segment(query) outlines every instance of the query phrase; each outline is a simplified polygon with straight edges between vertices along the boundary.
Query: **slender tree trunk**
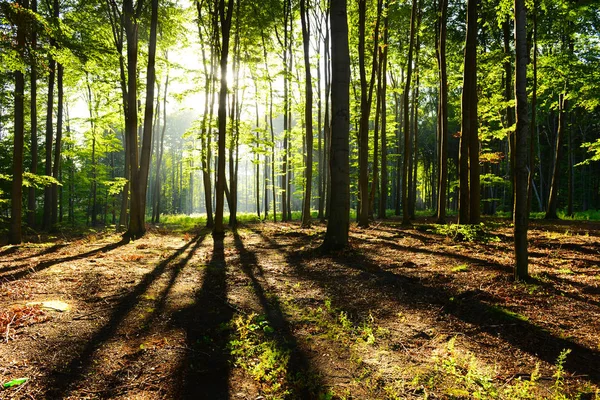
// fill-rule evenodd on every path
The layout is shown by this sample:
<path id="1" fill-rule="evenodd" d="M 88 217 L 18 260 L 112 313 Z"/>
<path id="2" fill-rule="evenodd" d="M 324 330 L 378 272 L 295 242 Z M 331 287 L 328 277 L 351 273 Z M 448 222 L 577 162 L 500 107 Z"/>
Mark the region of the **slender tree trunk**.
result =
<path id="1" fill-rule="evenodd" d="M 48 177 L 52 175 L 52 150 L 53 128 L 53 121 L 54 89 L 55 79 L 56 63 L 52 56 L 49 56 L 48 101 L 47 99 L 46 118 L 45 149 L 45 173 Z M 42 228 L 46 230 L 51 229 L 51 218 L 52 208 L 51 204 L 52 194 L 52 190 L 51 186 L 46 186 L 44 190 L 44 206 Z"/>
<path id="2" fill-rule="evenodd" d="M 514 233 L 515 271 L 515 280 L 525 280 L 528 276 L 528 243 L 527 238 L 528 220 L 527 197 L 527 183 L 528 179 L 527 166 L 527 138 L 529 134 L 528 123 L 527 88 L 527 40 L 525 0 L 514 0 L 515 18 L 515 38 L 516 58 L 515 81 L 516 117 L 517 123 L 515 145 L 515 169 Z"/>
<path id="3" fill-rule="evenodd" d="M 511 53 L 510 46 L 511 35 L 510 28 L 510 17 L 507 17 L 502 23 L 504 46 L 504 61 L 503 65 L 505 78 L 504 81 L 505 101 L 509 102 L 513 99 L 514 93 L 514 86 L 512 82 L 513 73 L 512 72 L 512 61 L 513 57 Z M 515 188 L 515 132 L 513 127 L 515 123 L 515 107 L 509 106 L 506 109 L 506 127 L 510 130 L 507 137 L 508 143 L 509 160 L 508 163 L 509 169 L 508 176 L 512 176 L 511 180 L 513 197 L 511 199 L 510 209 L 512 213 L 514 209 L 514 204 L 513 204 Z"/>
<path id="4" fill-rule="evenodd" d="M 308 228 L 311 223 L 312 172 L 313 156 L 313 131 L 312 110 L 313 102 L 312 81 L 310 59 L 310 31 L 309 14 L 307 10 L 306 0 L 300 0 L 300 8 L 305 67 L 305 130 L 306 149 L 305 176 L 305 186 L 302 216 L 302 227 Z"/>
<path id="5" fill-rule="evenodd" d="M 151 15 L 150 32 L 146 78 L 146 91 L 142 146 L 139 173 L 140 173 L 139 180 L 140 209 L 139 210 L 142 230 L 139 232 L 142 236 L 145 231 L 146 202 L 148 183 L 148 179 L 152 154 L 152 141 L 154 113 L 154 106 L 156 75 L 155 71 L 158 17 L 158 0 L 151 0 Z"/>
<path id="6" fill-rule="evenodd" d="M 405 84 L 403 105 L 404 111 L 403 121 L 404 129 L 404 147 L 403 168 L 402 191 L 402 207 L 403 213 L 402 224 L 406 225 L 410 224 L 409 199 L 409 161 L 411 152 L 410 143 L 409 107 L 409 100 L 411 84 L 414 40 L 415 40 L 415 30 L 417 10 L 418 5 L 417 0 L 412 0 L 412 7 L 410 27 L 410 33 L 409 48 L 407 68 L 407 75 Z"/>
<path id="7" fill-rule="evenodd" d="M 360 95 L 360 117 L 358 137 L 359 137 L 359 205 L 358 224 L 362 227 L 368 227 L 369 223 L 369 216 L 370 200 L 368 175 L 369 147 L 369 126 L 370 112 L 372 101 L 372 95 L 375 82 L 375 76 L 377 69 L 378 42 L 380 18 L 383 4 L 382 0 L 378 0 L 377 5 L 377 13 L 374 34 L 373 33 L 374 40 L 372 56 L 372 64 L 369 80 L 367 80 L 366 69 L 366 52 L 365 48 L 366 30 L 367 0 L 359 0 L 358 4 L 359 8 L 359 34 L 358 43 L 359 69 L 361 90 Z"/>
<path id="8" fill-rule="evenodd" d="M 331 0 L 330 12 L 331 16 L 331 33 L 332 41 L 331 45 L 332 59 L 332 107 L 331 168 L 331 176 L 332 188 L 331 195 L 328 199 L 330 203 L 329 209 L 330 211 L 326 234 L 322 246 L 323 250 L 333 250 L 345 247 L 348 243 L 350 201 L 349 182 L 349 119 L 350 115 L 349 104 L 350 64 L 346 4 L 346 0 Z"/>
<path id="9" fill-rule="evenodd" d="M 218 149 L 216 193 L 216 203 L 215 218 L 213 232 L 213 236 L 222 236 L 224 233 L 224 226 L 223 222 L 225 185 L 225 160 L 227 120 L 227 93 L 228 89 L 227 80 L 227 71 L 229 48 L 229 41 L 233 7 L 232 0 L 228 1 L 227 10 L 225 6 L 225 0 L 219 0 L 219 7 L 218 11 L 221 28 L 220 80 L 220 85 L 218 109 Z"/>
<path id="10" fill-rule="evenodd" d="M 565 94 L 559 94 L 559 117 L 558 128 L 556 138 L 556 143 L 554 161 L 547 211 L 545 215 L 545 219 L 558 219 L 557 211 L 558 201 L 558 194 L 560 182 L 560 163 L 562 155 L 563 138 L 565 134 L 565 126 L 566 110 L 568 105 L 568 101 L 565 97 Z"/>
<path id="11" fill-rule="evenodd" d="M 14 110 L 14 134 L 13 163 L 12 168 L 13 176 L 11 190 L 11 216 L 8 237 L 8 244 L 20 244 L 22 240 L 22 195 L 23 173 L 24 131 L 24 101 L 25 81 L 23 72 L 18 69 L 15 73 Z M 17 51 L 20 57 L 24 58 L 26 29 L 24 20 L 25 16 L 20 14 L 16 17 L 20 20 L 17 24 Z M 28 6 L 26 1 L 21 0 L 16 3 L 23 7 Z"/>
<path id="12" fill-rule="evenodd" d="M 61 63 L 57 63 L 57 87 L 58 93 L 57 114 L 56 135 L 54 157 L 54 162 L 52 172 L 53 177 L 58 180 L 61 161 L 62 130 L 63 108 L 63 75 L 64 69 Z M 52 204 L 51 221 L 51 226 L 54 227 L 58 221 L 58 185 L 53 183 L 51 187 L 52 191 L 52 196 L 51 200 Z"/>
<path id="13" fill-rule="evenodd" d="M 534 0 L 533 19 L 533 82 L 531 106 L 531 118 L 529 147 L 529 164 L 528 187 L 528 203 L 527 207 L 528 213 L 531 211 L 532 199 L 532 194 L 534 186 L 533 177 L 535 173 L 534 171 L 535 167 L 535 141 L 537 126 L 536 116 L 537 98 L 537 20 L 537 1 Z M 541 211 L 542 207 L 540 200 L 539 205 Z M 541 174 L 540 176 L 540 183 L 541 181 Z"/>
<path id="14" fill-rule="evenodd" d="M 440 225 L 446 222 L 446 190 L 448 178 L 448 168 L 447 164 L 448 152 L 448 93 L 446 53 L 447 20 L 448 0 L 441 0 L 440 5 L 440 23 L 439 27 L 438 60 L 438 65 L 440 73 L 439 101 L 438 128 L 439 142 L 438 186 L 437 221 Z"/>
<path id="15" fill-rule="evenodd" d="M 380 51 L 380 64 L 382 81 L 380 89 L 381 109 L 381 182 L 378 217 L 382 219 L 386 218 L 386 214 L 388 195 L 388 182 L 387 149 L 387 103 L 386 99 L 387 93 L 387 54 L 388 50 L 389 22 L 388 14 L 389 6 L 388 1 L 386 0 L 385 5 L 386 10 L 384 20 L 384 39 L 383 47 Z"/>
<path id="16" fill-rule="evenodd" d="M 31 160 L 30 171 L 33 175 L 37 174 L 38 160 L 37 103 L 37 73 L 36 62 L 31 62 L 30 83 L 31 87 L 30 102 L 31 138 Z M 36 228 L 36 191 L 34 185 L 29 187 L 28 194 L 27 220 L 30 228 Z M 35 52 L 37 48 L 37 32 L 34 25 L 32 23 L 31 32 L 31 44 L 30 44 L 32 52 Z M 37 13 L 37 0 L 32 0 L 30 8 L 32 12 Z"/>
<path id="17" fill-rule="evenodd" d="M 132 0 L 124 0 L 123 5 L 124 24 L 127 41 L 127 88 L 128 103 L 126 123 L 126 134 L 129 139 L 128 157 L 129 157 L 131 179 L 130 180 L 130 193 L 129 226 L 126 236 L 133 239 L 141 237 L 145 231 L 140 189 L 140 173 L 138 153 L 138 147 L 137 78 L 138 46 L 138 26 Z"/>
<path id="18" fill-rule="evenodd" d="M 324 41 L 325 54 L 324 65 L 325 91 L 325 102 L 324 125 L 324 150 L 325 154 L 324 159 L 324 184 L 323 182 L 325 201 L 325 212 L 322 221 L 329 217 L 330 211 L 331 181 L 331 170 L 330 166 L 331 150 L 331 123 L 330 104 L 331 82 L 330 42 L 330 30 L 329 28 L 330 12 L 329 10 L 326 19 L 326 33 Z"/>
<path id="19" fill-rule="evenodd" d="M 458 224 L 468 223 L 475 224 L 479 222 L 479 153 L 477 135 L 477 118 L 476 61 L 477 39 L 477 0 L 467 0 L 467 30 L 465 47 L 462 104 L 462 111 L 459 168 L 459 215 Z"/>

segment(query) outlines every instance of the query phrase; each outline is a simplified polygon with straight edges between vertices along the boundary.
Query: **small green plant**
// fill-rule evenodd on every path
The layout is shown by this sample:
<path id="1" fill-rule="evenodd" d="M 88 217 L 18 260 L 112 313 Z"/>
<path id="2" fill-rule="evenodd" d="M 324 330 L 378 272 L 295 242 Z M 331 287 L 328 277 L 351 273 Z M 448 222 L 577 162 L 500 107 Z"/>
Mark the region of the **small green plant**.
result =
<path id="1" fill-rule="evenodd" d="M 475 242 L 476 241 L 487 242 L 500 240 L 498 237 L 493 235 L 488 232 L 485 225 L 482 223 L 477 225 L 453 224 L 438 224 L 434 225 L 428 230 L 434 233 L 447 236 L 448 237 L 455 241 Z"/>
<path id="2" fill-rule="evenodd" d="M 469 266 L 466 264 L 462 264 L 452 268 L 452 272 L 468 272 L 469 270 Z"/>
<path id="3" fill-rule="evenodd" d="M 289 381 L 288 368 L 290 357 L 290 349 L 282 348 L 276 340 L 272 339 L 273 329 L 264 316 L 259 316 L 253 313 L 247 316 L 242 315 L 233 320 L 234 337 L 229 343 L 229 348 L 235 364 L 248 372 L 251 377 L 260 384 L 263 392 L 270 397 L 277 398 L 283 398 L 291 394 L 292 382 Z"/>
<path id="4" fill-rule="evenodd" d="M 565 371 L 564 370 L 564 365 L 566 361 L 567 356 L 571 353 L 571 349 L 563 349 L 557 358 L 556 365 L 556 371 L 553 376 L 554 380 L 553 388 L 555 393 L 556 398 L 565 398 L 563 394 L 564 378 Z"/>

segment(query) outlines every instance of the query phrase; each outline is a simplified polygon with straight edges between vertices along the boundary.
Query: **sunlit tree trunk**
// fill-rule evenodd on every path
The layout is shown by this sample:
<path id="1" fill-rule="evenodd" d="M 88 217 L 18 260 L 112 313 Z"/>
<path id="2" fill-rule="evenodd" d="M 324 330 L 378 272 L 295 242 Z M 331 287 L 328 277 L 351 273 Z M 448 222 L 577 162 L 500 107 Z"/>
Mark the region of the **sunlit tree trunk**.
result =
<path id="1" fill-rule="evenodd" d="M 527 167 L 527 138 L 529 134 L 528 124 L 527 87 L 527 41 L 525 0 L 514 0 L 515 22 L 515 38 L 516 58 L 515 81 L 516 117 L 515 146 L 515 176 L 514 229 L 515 275 L 516 280 L 522 280 L 528 278 L 528 245 L 527 238 L 528 220 L 527 197 L 527 182 L 528 178 Z"/>
<path id="2" fill-rule="evenodd" d="M 306 151 L 305 174 L 305 187 L 302 214 L 302 227 L 309 227 L 311 223 L 311 213 L 312 175 L 313 153 L 313 129 L 312 112 L 313 100 L 312 83 L 309 44 L 310 46 L 310 30 L 309 15 L 307 9 L 306 0 L 300 0 L 300 8 L 305 68 L 305 135 Z"/>
<path id="3" fill-rule="evenodd" d="M 232 0 L 229 0 L 226 8 L 225 5 L 225 0 L 219 0 L 219 5 L 218 12 L 221 30 L 220 74 L 220 85 L 218 105 L 218 145 L 217 158 L 216 205 L 213 231 L 213 235 L 221 237 L 224 233 L 224 226 L 223 221 L 225 194 L 225 161 L 226 139 L 227 127 L 226 123 L 227 115 L 227 94 L 228 90 L 227 79 L 227 71 L 229 48 L 229 41 L 233 7 Z"/>
<path id="4" fill-rule="evenodd" d="M 47 98 L 45 134 L 45 175 L 50 176 L 52 175 L 52 151 L 53 129 L 54 88 L 55 82 L 56 62 L 53 57 L 49 54 L 49 74 L 48 81 Z M 46 186 L 44 190 L 44 204 L 42 224 L 42 228 L 47 230 L 51 228 L 51 221 L 52 207 L 51 203 L 52 197 L 52 190 L 51 186 Z M 51 46 L 54 46 L 54 39 L 51 39 Z"/>
<path id="5" fill-rule="evenodd" d="M 536 112 L 537 102 L 537 21 L 537 1 L 534 0 L 533 19 L 532 17 L 533 27 L 533 66 L 533 81 L 531 105 L 531 116 L 529 150 L 529 164 L 528 187 L 528 203 L 527 207 L 528 213 L 531 211 L 532 197 L 534 186 L 533 180 L 535 165 L 535 141 L 537 130 Z M 540 200 L 539 208 L 542 209 L 542 205 Z M 540 183 L 541 181 L 541 174 L 540 176 Z"/>
<path id="6" fill-rule="evenodd" d="M 467 0 L 467 29 L 464 60 L 464 68 L 462 102 L 461 132 L 459 166 L 459 225 L 468 223 L 475 224 L 479 223 L 479 145 L 477 135 L 477 90 L 476 85 L 477 73 L 476 69 L 477 33 L 477 0 Z"/>
<path id="7" fill-rule="evenodd" d="M 36 63 L 32 61 L 30 76 L 30 105 L 31 141 L 31 148 L 30 150 L 31 156 L 30 173 L 37 174 L 38 159 L 37 104 L 37 72 Z M 30 228 L 35 228 L 36 224 L 36 191 L 34 185 L 29 187 L 28 194 L 27 221 Z M 37 31 L 34 24 L 32 24 L 30 41 L 31 51 L 35 52 L 37 48 Z M 32 0 L 30 7 L 32 12 L 37 13 L 37 0 Z"/>
<path id="8" fill-rule="evenodd" d="M 381 109 L 381 182 L 378 217 L 382 219 L 386 218 L 386 214 L 388 195 L 388 186 L 387 143 L 387 103 L 386 99 L 387 93 L 387 60 L 388 48 L 389 26 L 389 19 L 386 10 L 384 21 L 384 29 L 383 48 L 380 49 L 380 65 L 382 81 L 380 89 Z M 388 1 L 386 0 L 385 9 L 389 10 Z"/>
<path id="9" fill-rule="evenodd" d="M 331 176 L 332 188 L 331 195 L 328 199 L 330 203 L 330 211 L 327 229 L 322 247 L 326 250 L 331 250 L 343 248 L 348 245 L 349 217 L 350 206 L 349 177 L 349 121 L 350 113 L 349 106 L 350 60 L 349 54 L 346 0 L 331 0 L 330 10 L 331 22 L 332 85 L 331 92 L 332 110 L 331 153 Z"/>
<path id="10" fill-rule="evenodd" d="M 404 147 L 402 185 L 402 224 L 406 225 L 410 224 L 409 199 L 409 161 L 411 152 L 410 143 L 409 107 L 409 100 L 411 84 L 413 53 L 417 8 L 418 7 L 417 0 L 412 0 L 412 6 L 410 28 L 410 35 L 407 68 L 407 73 L 404 90 L 403 109 Z"/>
<path id="11" fill-rule="evenodd" d="M 154 106 L 156 75 L 155 69 L 157 38 L 158 12 L 158 0 L 151 0 L 151 10 L 150 33 L 148 51 L 148 57 L 146 77 L 146 91 L 142 145 L 140 163 L 139 189 L 140 213 L 141 225 L 142 229 L 140 234 L 145 233 L 146 198 L 147 198 L 148 179 L 152 154 L 152 137 L 154 129 L 153 125 L 154 115 Z"/>
<path id="12" fill-rule="evenodd" d="M 448 0 L 441 0 L 440 5 L 439 35 L 438 50 L 438 65 L 440 73 L 439 92 L 438 134 L 439 140 L 438 188 L 437 217 L 437 221 L 440 225 L 446 222 L 446 192 L 448 177 L 447 155 L 448 151 L 448 90 L 447 75 L 446 52 L 447 18 Z"/>
<path id="13" fill-rule="evenodd" d="M 58 93 L 57 114 L 56 135 L 54 155 L 54 162 L 52 170 L 52 174 L 53 178 L 58 180 L 61 161 L 62 130 L 63 122 L 62 123 L 64 106 L 63 105 L 63 75 L 64 69 L 61 63 L 57 63 L 57 87 Z M 51 187 L 52 193 L 52 199 L 51 226 L 54 227 L 58 221 L 58 185 L 53 183 Z"/>
<path id="14" fill-rule="evenodd" d="M 358 4 L 359 10 L 359 29 L 358 48 L 360 83 L 361 88 L 360 95 L 360 117 L 358 137 L 359 157 L 359 205 L 358 222 L 360 227 L 367 227 L 369 224 L 369 214 L 370 202 L 368 169 L 369 153 L 369 126 L 370 112 L 372 101 L 372 96 L 377 68 L 377 64 L 379 27 L 383 0 L 378 0 L 377 5 L 377 15 L 373 37 L 374 39 L 372 55 L 372 62 L 370 75 L 368 80 L 366 73 L 366 48 L 365 50 L 366 32 L 367 0 L 359 0 Z"/>
<path id="15" fill-rule="evenodd" d="M 566 124 L 566 113 L 565 111 L 568 106 L 568 101 L 565 97 L 564 93 L 559 94 L 559 107 L 558 128 L 556 136 L 556 140 L 553 169 L 547 210 L 545 215 L 545 219 L 558 219 L 557 211 L 558 203 L 558 194 L 560 182 L 560 163 L 562 155 L 563 138 L 565 134 Z"/>
<path id="16" fill-rule="evenodd" d="M 23 173 L 24 131 L 24 99 L 25 81 L 23 72 L 18 69 L 15 73 L 14 110 L 14 138 L 12 171 L 13 175 L 11 190 L 11 216 L 8 237 L 8 244 L 20 244 L 22 240 L 22 195 Z M 16 43 L 17 51 L 20 57 L 24 57 L 26 29 L 25 28 L 25 13 L 19 11 L 17 26 L 17 38 Z M 27 7 L 26 1 L 21 0 L 16 3 L 20 6 Z"/>

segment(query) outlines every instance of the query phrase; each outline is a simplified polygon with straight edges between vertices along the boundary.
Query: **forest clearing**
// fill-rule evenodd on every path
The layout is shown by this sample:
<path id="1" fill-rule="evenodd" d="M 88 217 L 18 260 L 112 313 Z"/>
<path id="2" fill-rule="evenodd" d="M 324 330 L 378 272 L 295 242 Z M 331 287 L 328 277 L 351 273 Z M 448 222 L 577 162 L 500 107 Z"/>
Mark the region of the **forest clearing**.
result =
<path id="1" fill-rule="evenodd" d="M 0 0 L 0 399 L 500 399 L 600 399 L 600 1 L 589 0 Z"/>
<path id="2" fill-rule="evenodd" d="M 1 399 L 57 398 L 172 399 L 179 398 L 234 399 L 535 398 L 597 398 L 600 381 L 600 257 L 598 245 L 600 223 L 586 221 L 532 222 L 530 233 L 530 281 L 516 284 L 512 276 L 512 229 L 505 219 L 486 219 L 485 232 L 463 239 L 422 218 L 411 227 L 402 227 L 397 219 L 378 223 L 367 229 L 351 228 L 349 248 L 327 256 L 317 251 L 325 230 L 321 223 L 302 230 L 297 223 L 247 223 L 215 240 L 206 229 L 183 232 L 154 227 L 141 239 L 126 244 L 118 234 L 102 233 L 3 247 L 0 254 L 0 382 L 23 377 L 29 378 L 24 384 L 0 391 Z M 45 301 L 61 301 L 69 306 L 63 313 L 39 304 Z"/>

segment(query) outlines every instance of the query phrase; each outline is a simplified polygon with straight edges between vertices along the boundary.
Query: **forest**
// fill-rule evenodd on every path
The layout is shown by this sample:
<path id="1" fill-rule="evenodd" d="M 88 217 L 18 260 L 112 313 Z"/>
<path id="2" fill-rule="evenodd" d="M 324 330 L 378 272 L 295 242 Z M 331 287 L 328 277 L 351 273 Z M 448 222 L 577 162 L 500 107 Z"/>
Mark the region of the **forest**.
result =
<path id="1" fill-rule="evenodd" d="M 600 399 L 600 2 L 591 0 L 125 0 L 0 0 L 0 399 Z"/>

